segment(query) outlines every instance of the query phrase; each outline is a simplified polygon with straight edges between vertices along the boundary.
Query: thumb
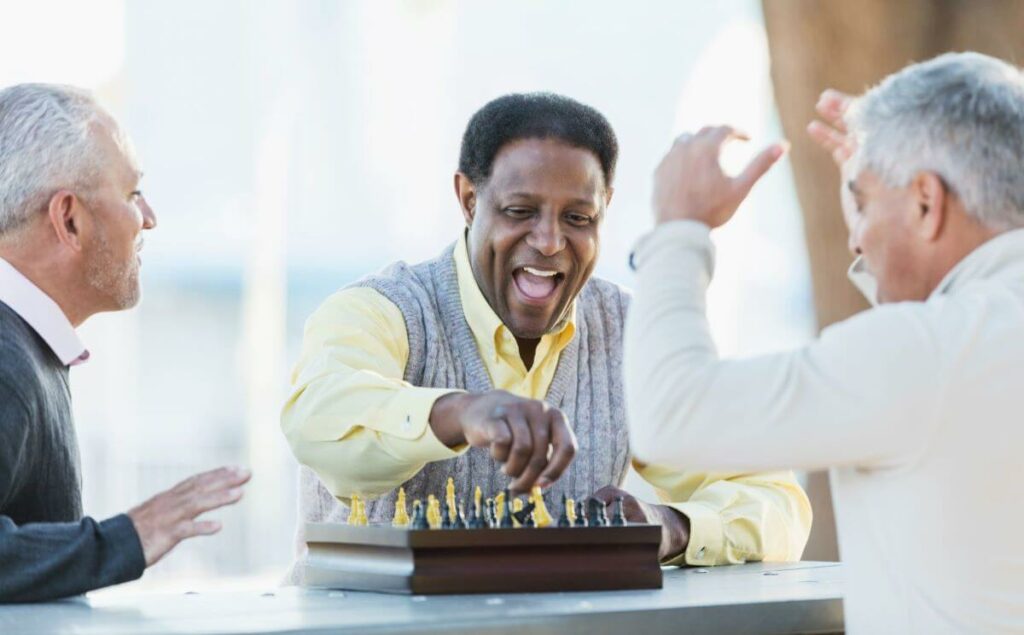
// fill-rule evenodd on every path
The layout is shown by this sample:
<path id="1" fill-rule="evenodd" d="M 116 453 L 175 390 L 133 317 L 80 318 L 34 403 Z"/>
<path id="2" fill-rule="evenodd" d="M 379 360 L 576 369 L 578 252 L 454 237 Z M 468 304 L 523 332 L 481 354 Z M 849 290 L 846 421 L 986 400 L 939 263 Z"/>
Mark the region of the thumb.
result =
<path id="1" fill-rule="evenodd" d="M 788 150 L 789 146 L 788 142 L 782 142 L 773 144 L 754 157 L 746 167 L 734 180 L 734 188 L 739 196 L 746 197 L 754 185 Z"/>

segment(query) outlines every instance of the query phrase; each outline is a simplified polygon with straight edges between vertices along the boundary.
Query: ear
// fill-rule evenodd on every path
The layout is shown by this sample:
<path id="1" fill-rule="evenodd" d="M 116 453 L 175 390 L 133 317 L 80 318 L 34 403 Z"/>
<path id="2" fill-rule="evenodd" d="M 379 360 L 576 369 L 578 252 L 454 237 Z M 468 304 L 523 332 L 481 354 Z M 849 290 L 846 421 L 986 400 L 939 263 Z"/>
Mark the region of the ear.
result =
<path id="1" fill-rule="evenodd" d="M 83 247 L 83 232 L 88 224 L 88 218 L 85 209 L 76 195 L 68 190 L 60 190 L 51 197 L 47 208 L 49 224 L 58 242 L 62 245 L 76 252 L 80 252 Z"/>
<path id="2" fill-rule="evenodd" d="M 454 182 L 455 192 L 461 208 L 467 226 L 471 226 L 475 213 L 476 200 L 477 196 L 476 187 L 468 176 L 458 171 L 454 177 Z"/>
<path id="3" fill-rule="evenodd" d="M 949 198 L 947 188 L 941 177 L 932 172 L 920 172 L 914 178 L 910 187 L 918 206 L 917 231 L 924 240 L 931 242 L 939 238 L 946 224 Z"/>

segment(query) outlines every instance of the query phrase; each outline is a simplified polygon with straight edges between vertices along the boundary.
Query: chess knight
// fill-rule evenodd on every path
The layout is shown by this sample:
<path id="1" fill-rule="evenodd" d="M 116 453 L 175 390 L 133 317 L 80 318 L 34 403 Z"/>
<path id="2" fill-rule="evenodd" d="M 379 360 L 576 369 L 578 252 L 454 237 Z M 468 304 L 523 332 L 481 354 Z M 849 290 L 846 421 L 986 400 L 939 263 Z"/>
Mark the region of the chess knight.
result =
<path id="1" fill-rule="evenodd" d="M 472 117 L 464 134 L 453 187 L 466 227 L 436 258 L 418 264 L 396 263 L 356 282 L 328 298 L 306 322 L 301 356 L 291 376 L 291 390 L 281 416 L 281 426 L 300 464 L 300 528 L 304 521 L 345 521 L 352 496 L 361 496 L 370 523 L 390 523 L 400 486 L 411 499 L 445 498 L 447 478 L 467 497 L 477 485 L 489 493 L 508 488 L 521 494 L 540 484 L 550 501 L 598 496 L 608 503 L 622 495 L 628 521 L 658 523 L 665 528 L 661 554 L 665 562 L 707 566 L 749 560 L 799 560 L 811 524 L 809 501 L 791 472 L 702 474 L 633 463 L 638 472 L 659 490 L 662 505 L 641 501 L 618 489 L 631 462 L 622 377 L 623 328 L 630 296 L 618 285 L 592 276 L 600 246 L 600 231 L 610 200 L 618 147 L 614 132 L 602 114 L 569 98 L 548 94 L 512 94 L 491 101 Z"/>

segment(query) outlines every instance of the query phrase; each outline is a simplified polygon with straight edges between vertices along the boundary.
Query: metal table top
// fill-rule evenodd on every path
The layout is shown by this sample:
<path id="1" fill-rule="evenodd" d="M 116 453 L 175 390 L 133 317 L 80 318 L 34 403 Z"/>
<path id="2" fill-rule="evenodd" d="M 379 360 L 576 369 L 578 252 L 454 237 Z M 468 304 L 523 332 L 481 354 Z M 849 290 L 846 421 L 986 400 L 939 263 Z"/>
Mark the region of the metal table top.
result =
<path id="1" fill-rule="evenodd" d="M 778 633 L 835 633 L 843 631 L 841 568 L 837 563 L 805 563 L 753 564 L 703 569 L 666 569 L 662 590 L 637 591 L 438 596 L 404 596 L 357 592 L 277 588 L 264 593 L 218 592 L 191 594 L 152 593 L 108 598 L 82 598 L 42 604 L 0 606 L 0 634 L 151 635 L 178 634 L 199 635 L 361 633 L 491 633 L 514 632 L 518 634 L 611 633 Z"/>

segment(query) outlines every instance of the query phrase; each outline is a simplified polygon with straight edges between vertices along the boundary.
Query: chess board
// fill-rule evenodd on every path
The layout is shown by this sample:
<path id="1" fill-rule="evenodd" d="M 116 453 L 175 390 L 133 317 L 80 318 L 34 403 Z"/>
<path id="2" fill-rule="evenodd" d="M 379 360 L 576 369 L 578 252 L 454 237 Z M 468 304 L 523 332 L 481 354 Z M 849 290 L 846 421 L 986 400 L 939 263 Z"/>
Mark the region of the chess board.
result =
<path id="1" fill-rule="evenodd" d="M 661 530 L 657 525 L 643 525 L 579 527 L 449 529 L 414 529 L 384 525 L 353 525 L 326 523 L 306 523 L 306 539 L 309 552 L 304 567 L 304 586 L 408 594 L 451 594 L 653 589 L 662 587 L 662 574 L 658 559 Z"/>

